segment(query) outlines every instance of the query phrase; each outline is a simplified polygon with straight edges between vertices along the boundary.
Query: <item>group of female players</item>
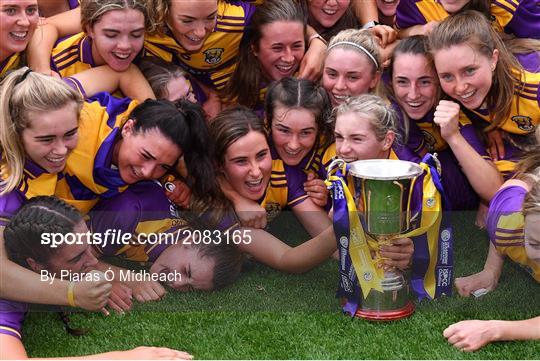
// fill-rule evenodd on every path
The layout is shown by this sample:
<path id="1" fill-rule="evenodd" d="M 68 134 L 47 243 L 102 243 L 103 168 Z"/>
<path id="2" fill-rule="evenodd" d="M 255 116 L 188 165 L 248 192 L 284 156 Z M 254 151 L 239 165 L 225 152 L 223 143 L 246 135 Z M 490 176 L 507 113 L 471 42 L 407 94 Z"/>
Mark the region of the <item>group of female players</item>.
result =
<path id="1" fill-rule="evenodd" d="M 2 357 L 26 358 L 20 332 L 28 302 L 124 312 L 131 308 L 133 296 L 139 302 L 159 300 L 166 290 L 158 281 L 56 280 L 50 285 L 40 281 L 39 271 L 81 273 L 112 270 L 117 277 L 124 270 L 101 261 L 101 256 L 121 256 L 129 260 L 147 262 L 151 275 L 182 274 L 165 285 L 178 290 L 214 290 L 234 283 L 247 256 L 285 272 L 305 272 L 329 258 L 336 249 L 326 171 L 331 160 L 398 159 L 420 163 L 427 153 L 437 153 L 440 174 L 424 181 L 416 208 L 425 219 L 432 205 L 424 203 L 421 193 L 437 186 L 441 210 L 478 210 L 477 225 L 487 228 L 491 243 L 484 270 L 474 275 L 456 279 L 455 286 L 462 296 L 496 287 L 505 255 L 523 266 L 540 283 L 540 232 L 535 221 L 540 213 L 540 159 L 538 125 L 540 121 L 540 9 L 533 0 L 478 1 L 218 0 L 0 0 L 0 128 L 1 162 L 0 217 L 1 246 L 0 335 Z M 399 239 L 379 250 L 386 268 L 413 268 L 415 294 L 421 299 L 439 296 L 434 276 L 441 237 L 437 228 L 433 234 Z M 498 339 L 540 337 L 527 332 L 516 334 L 500 325 L 468 323 L 452 326 L 444 335 L 458 348 L 469 352 Z M 103 235 L 109 230 L 120 230 L 136 238 L 128 244 L 46 246 L 41 243 L 43 233 L 75 234 L 88 238 L 88 230 Z M 267 222 L 289 207 L 312 238 L 293 248 L 266 231 Z M 142 347 L 130 351 L 97 355 L 106 358 L 190 358 L 188 354 L 174 350 Z M 151 243 L 141 235 L 166 234 L 179 242 Z M 537 331 L 538 318 L 529 320 L 529 330 Z"/>

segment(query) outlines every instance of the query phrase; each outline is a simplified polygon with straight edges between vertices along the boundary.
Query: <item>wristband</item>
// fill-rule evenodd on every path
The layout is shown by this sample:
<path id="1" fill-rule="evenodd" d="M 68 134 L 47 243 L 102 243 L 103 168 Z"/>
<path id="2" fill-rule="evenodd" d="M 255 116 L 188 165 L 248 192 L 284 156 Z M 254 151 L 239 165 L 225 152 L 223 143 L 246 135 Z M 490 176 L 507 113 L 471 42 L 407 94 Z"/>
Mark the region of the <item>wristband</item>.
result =
<path id="1" fill-rule="evenodd" d="M 312 35 L 308 38 L 308 45 L 313 41 L 311 40 L 317 39 L 321 40 L 326 46 L 327 44 L 327 42 L 320 34 L 316 33 Z"/>
<path id="2" fill-rule="evenodd" d="M 75 302 L 74 289 L 75 283 L 73 282 L 69 282 L 67 293 L 68 304 L 73 307 L 77 307 Z"/>

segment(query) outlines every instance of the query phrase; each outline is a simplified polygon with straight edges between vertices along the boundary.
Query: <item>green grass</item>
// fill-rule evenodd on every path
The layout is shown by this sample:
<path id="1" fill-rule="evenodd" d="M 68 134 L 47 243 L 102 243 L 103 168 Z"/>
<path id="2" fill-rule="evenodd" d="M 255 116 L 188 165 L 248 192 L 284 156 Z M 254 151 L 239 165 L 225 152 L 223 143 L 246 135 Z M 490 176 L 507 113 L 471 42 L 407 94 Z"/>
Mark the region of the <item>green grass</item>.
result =
<path id="1" fill-rule="evenodd" d="M 290 275 L 278 272 L 261 265 L 243 275 L 235 285 L 220 292 L 183 294 L 171 291 L 160 303 L 137 304 L 130 314 L 105 317 L 99 314 L 77 313 L 71 316 L 73 327 L 84 327 L 92 329 L 88 335 L 77 337 L 67 335 L 55 314 L 40 312 L 30 312 L 24 327 L 24 343 L 31 357 L 71 356 L 125 349 L 143 345 L 165 346 L 191 352 L 197 359 L 536 359 L 540 353 L 540 342 L 504 342 L 492 344 L 475 353 L 461 353 L 449 345 L 442 335 L 442 330 L 451 323 L 465 319 L 505 319 L 514 320 L 533 317 L 540 314 L 540 286 L 519 267 L 506 262 L 497 290 L 479 299 L 454 297 L 417 304 L 416 312 L 411 318 L 389 323 L 373 323 L 343 316 L 334 295 L 337 284 L 336 261 L 329 261 L 304 275 Z M 481 270 L 487 251 L 487 235 L 468 223 L 474 216 L 470 214 L 456 217 L 455 263 L 458 277 Z M 296 239 L 304 237 L 295 225 L 291 226 L 281 219 L 274 227 L 275 232 L 284 236 L 293 234 Z"/>

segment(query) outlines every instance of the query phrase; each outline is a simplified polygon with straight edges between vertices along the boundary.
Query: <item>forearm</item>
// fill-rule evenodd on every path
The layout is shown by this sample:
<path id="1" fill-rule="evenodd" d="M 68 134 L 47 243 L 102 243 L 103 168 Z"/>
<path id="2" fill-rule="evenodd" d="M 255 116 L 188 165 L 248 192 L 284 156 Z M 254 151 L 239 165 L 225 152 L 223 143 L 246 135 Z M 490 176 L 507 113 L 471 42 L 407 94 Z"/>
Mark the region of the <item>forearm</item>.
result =
<path id="1" fill-rule="evenodd" d="M 27 47 L 26 52 L 28 66 L 35 71 L 47 73 L 51 68 L 50 64 L 52 51 L 59 36 L 56 27 L 50 24 L 45 24 L 40 26 L 35 32 Z"/>
<path id="2" fill-rule="evenodd" d="M 540 316 L 526 320 L 510 321 L 504 321 L 496 320 L 490 321 L 492 324 L 494 332 L 493 341 L 529 340 L 540 340 Z"/>
<path id="3" fill-rule="evenodd" d="M 456 135 L 449 139 L 447 141 L 458 161 L 464 173 L 475 191 L 484 201 L 489 202 L 503 183 L 503 178 L 493 163 L 481 157 L 471 145 L 466 140 L 459 132 Z"/>
<path id="4" fill-rule="evenodd" d="M 367 23 L 371 21 L 378 21 L 378 11 L 376 3 L 376 0 L 358 0 L 351 2 L 353 3 L 352 7 L 355 14 L 361 25 L 365 25 Z"/>
<path id="5" fill-rule="evenodd" d="M 497 281 L 500 276 L 502 269 L 504 261 L 504 256 L 499 253 L 496 249 L 494 245 L 490 242 L 488 254 L 486 261 L 484 265 L 484 270 L 492 272 L 495 276 Z"/>
<path id="6" fill-rule="evenodd" d="M 400 39 L 404 39 L 415 35 L 425 35 L 426 33 L 426 29 L 425 31 L 424 25 L 415 25 L 408 28 L 403 29 L 399 30 L 398 34 L 398 38 Z"/>
<path id="7" fill-rule="evenodd" d="M 119 73 L 119 88 L 122 93 L 129 98 L 139 100 L 141 103 L 147 99 L 156 99 L 155 95 L 150 85 L 142 73 L 136 65 L 131 64 L 127 71 Z"/>
<path id="8" fill-rule="evenodd" d="M 42 281 L 38 274 L 23 267 L 7 259 L 2 259 L 0 270 L 0 298 L 23 302 L 68 306 L 67 293 L 69 282 L 55 278 L 54 281 Z"/>
<path id="9" fill-rule="evenodd" d="M 332 222 L 327 213 L 321 208 L 316 205 L 308 198 L 303 202 L 293 208 L 293 212 L 309 234 L 313 237 L 318 235 L 332 225 Z"/>

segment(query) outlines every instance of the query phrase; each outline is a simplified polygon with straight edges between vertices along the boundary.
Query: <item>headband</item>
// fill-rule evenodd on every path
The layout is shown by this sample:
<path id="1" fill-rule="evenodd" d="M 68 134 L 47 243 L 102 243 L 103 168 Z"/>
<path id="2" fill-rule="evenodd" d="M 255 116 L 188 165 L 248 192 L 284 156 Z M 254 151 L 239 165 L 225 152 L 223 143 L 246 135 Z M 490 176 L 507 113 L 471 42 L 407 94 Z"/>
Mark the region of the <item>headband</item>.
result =
<path id="1" fill-rule="evenodd" d="M 19 84 L 24 81 L 30 72 L 32 72 L 32 71 L 29 67 L 17 81 L 16 80 L 15 86 Z"/>
<path id="2" fill-rule="evenodd" d="M 377 69 L 379 65 L 377 61 L 373 55 L 365 48 L 358 44 L 348 41 L 339 41 L 329 47 L 328 46 L 327 52 L 328 52 L 333 48 L 339 45 L 348 45 L 356 48 L 360 50 L 366 54 L 373 62 L 375 65 Z"/>

